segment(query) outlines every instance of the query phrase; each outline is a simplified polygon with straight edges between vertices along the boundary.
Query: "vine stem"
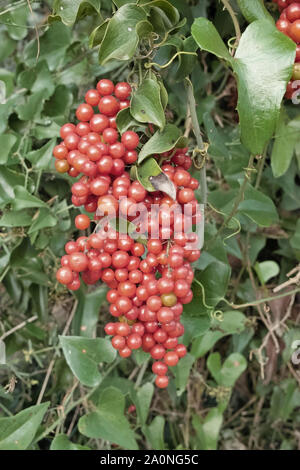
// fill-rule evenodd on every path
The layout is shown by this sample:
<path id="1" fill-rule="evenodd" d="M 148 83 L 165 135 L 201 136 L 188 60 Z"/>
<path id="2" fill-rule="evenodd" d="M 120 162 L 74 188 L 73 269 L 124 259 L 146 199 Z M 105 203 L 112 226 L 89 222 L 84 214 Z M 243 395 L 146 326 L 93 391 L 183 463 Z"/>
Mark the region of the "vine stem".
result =
<path id="1" fill-rule="evenodd" d="M 251 155 L 248 163 L 248 167 L 246 168 L 246 172 L 238 194 L 235 200 L 235 202 L 233 207 L 229 215 L 228 216 L 223 222 L 218 230 L 216 234 L 213 238 L 212 241 L 214 241 L 217 237 L 228 224 L 232 219 L 236 213 L 238 209 L 239 205 L 242 201 L 244 197 L 244 193 L 248 182 L 249 177 L 248 176 L 248 171 L 253 169 L 254 157 L 255 156 Z"/>
<path id="2" fill-rule="evenodd" d="M 223 297 L 220 301 L 224 302 L 232 308 L 235 309 L 245 308 L 255 306 L 275 300 L 279 299 L 296 294 L 300 292 L 300 288 L 296 288 L 296 289 L 277 295 L 264 298 L 251 302 L 243 304 L 234 304 L 228 301 L 224 298 Z"/>
<path id="3" fill-rule="evenodd" d="M 190 111 L 192 127 L 196 140 L 198 148 L 202 151 L 206 150 L 205 149 L 205 145 L 202 138 L 199 124 L 196 109 L 196 102 L 194 96 L 193 86 L 190 80 L 187 78 L 186 82 L 188 105 Z M 206 168 L 205 163 L 200 170 L 200 183 L 201 197 L 201 201 L 205 206 L 207 203 L 207 189 L 206 172 Z"/>
<path id="4" fill-rule="evenodd" d="M 235 46 L 239 43 L 241 36 L 241 32 L 238 20 L 237 19 L 236 15 L 231 5 L 229 0 L 221 0 L 224 6 L 227 10 L 229 14 L 230 15 L 234 26 L 236 37 Z"/>

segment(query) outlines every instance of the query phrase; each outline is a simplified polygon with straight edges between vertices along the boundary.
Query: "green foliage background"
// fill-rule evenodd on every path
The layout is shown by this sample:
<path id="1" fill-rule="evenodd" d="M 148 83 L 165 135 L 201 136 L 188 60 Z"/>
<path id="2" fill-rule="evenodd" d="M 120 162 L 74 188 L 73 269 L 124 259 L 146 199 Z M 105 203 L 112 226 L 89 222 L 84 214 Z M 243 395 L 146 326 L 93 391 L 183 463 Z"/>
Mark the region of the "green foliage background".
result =
<path id="1" fill-rule="evenodd" d="M 0 0 L 0 311 L 0 339 L 6 346 L 6 362 L 0 365 L 0 449 L 270 449 L 299 449 L 300 366 L 292 359 L 296 342 L 300 340 L 299 284 L 300 236 L 299 208 L 300 122 L 299 106 L 282 100 L 292 69 L 295 51 L 294 44 L 274 28 L 274 19 L 279 15 L 273 3 L 256 0 L 240 0 L 231 2 L 243 33 L 234 57 L 230 52 L 236 33 L 230 16 L 220 0 L 138 1 L 59 0 L 35 2 Z M 209 144 L 206 166 L 208 191 L 204 246 L 201 258 L 195 264 L 194 301 L 184 309 L 185 342 L 190 352 L 175 368 L 168 391 L 155 391 L 146 354 L 139 353 L 129 360 L 118 360 L 102 330 L 108 317 L 105 286 L 83 287 L 73 295 L 56 282 L 55 274 L 66 241 L 78 235 L 73 222 L 78 211 L 70 202 L 71 177 L 56 174 L 52 154 L 62 123 L 75 120 L 75 110 L 87 90 L 103 77 L 118 81 L 129 79 L 138 85 L 130 115 L 125 113 L 119 119 L 119 127 L 144 126 L 139 103 L 145 103 L 148 118 L 163 134 L 155 151 L 165 151 L 169 144 L 169 133 L 176 141 L 181 135 L 175 126 L 188 136 L 191 149 L 197 145 L 191 127 L 184 80 L 188 75 L 193 86 L 197 115 L 204 141 Z M 140 161 L 153 153 L 153 142 L 141 152 Z M 199 169 L 195 166 L 193 175 L 200 179 Z M 136 412 L 129 413 L 128 406 L 136 405 Z M 280 286 L 290 279 L 288 286 Z"/>

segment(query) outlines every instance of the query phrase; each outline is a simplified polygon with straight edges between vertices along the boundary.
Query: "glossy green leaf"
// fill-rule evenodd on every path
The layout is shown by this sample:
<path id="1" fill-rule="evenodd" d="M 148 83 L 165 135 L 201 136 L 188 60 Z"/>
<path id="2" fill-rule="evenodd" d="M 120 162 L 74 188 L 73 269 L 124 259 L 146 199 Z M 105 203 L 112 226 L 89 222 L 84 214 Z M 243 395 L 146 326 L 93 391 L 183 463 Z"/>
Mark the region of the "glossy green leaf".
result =
<path id="1" fill-rule="evenodd" d="M 138 44 L 139 38 L 137 31 L 137 26 L 139 22 L 146 20 L 146 14 L 143 9 L 135 5 L 130 4 L 126 4 L 117 11 L 112 18 L 109 23 L 99 50 L 99 62 L 103 65 L 109 60 L 114 59 L 123 60 L 127 60 L 131 59 L 135 52 Z"/>
<path id="2" fill-rule="evenodd" d="M 102 378 L 97 366 L 102 362 L 110 363 L 115 359 L 116 353 L 108 339 L 100 338 L 95 338 L 95 339 L 72 336 L 59 336 L 60 342 L 63 349 L 64 355 L 69 366 L 76 377 L 85 385 L 93 387 L 99 384 Z"/>
<path id="3" fill-rule="evenodd" d="M 122 135 L 127 129 L 134 127 L 139 126 L 139 124 L 132 116 L 130 112 L 130 108 L 128 107 L 118 112 L 116 119 L 116 122 L 118 130 Z"/>
<path id="4" fill-rule="evenodd" d="M 56 143 L 56 139 L 52 139 L 43 146 L 37 150 L 32 151 L 30 152 L 26 155 L 26 159 L 30 161 L 36 169 L 49 169 L 51 165 L 51 162 L 54 160 L 52 152 L 54 147 Z"/>
<path id="5" fill-rule="evenodd" d="M 298 118 L 287 122 L 287 119 L 284 113 L 282 111 L 276 130 L 275 138 L 271 156 L 271 164 L 274 177 L 277 178 L 285 174 L 289 167 L 292 159 L 297 141 L 299 140 L 298 137 L 300 129 L 300 119 Z"/>
<path id="6" fill-rule="evenodd" d="M 71 26 L 80 19 L 85 16 L 90 15 L 97 13 L 100 17 L 101 0 L 55 0 L 53 6 L 53 15 L 49 17 L 48 21 L 61 20 L 66 26 Z"/>
<path id="7" fill-rule="evenodd" d="M 58 434 L 53 440 L 50 447 L 50 450 L 56 450 L 54 451 L 61 450 L 90 450 L 89 446 L 85 446 L 78 444 L 73 443 L 69 440 L 67 435 L 63 434 Z"/>
<path id="8" fill-rule="evenodd" d="M 237 0 L 238 5 L 243 15 L 249 23 L 250 23 L 256 20 L 267 20 L 273 24 L 274 20 L 273 18 L 266 8 L 264 4 L 263 0 Z"/>
<path id="9" fill-rule="evenodd" d="M 228 50 L 213 23 L 205 18 L 197 18 L 194 22 L 191 29 L 192 35 L 194 39 L 200 48 L 212 53 L 218 57 L 227 60 L 230 64 L 233 60 Z"/>
<path id="10" fill-rule="evenodd" d="M 236 52 L 233 68 L 238 80 L 238 110 L 240 121 L 242 141 L 252 154 L 262 154 L 266 144 L 274 133 L 279 118 L 281 103 L 286 90 L 286 86 L 291 76 L 295 55 L 295 43 L 280 32 L 271 24 L 263 19 L 250 24 L 243 34 Z"/>
<path id="11" fill-rule="evenodd" d="M 176 147 L 182 148 L 186 146 L 187 140 L 186 138 L 182 136 L 181 132 L 175 125 L 171 124 L 167 124 L 162 132 L 157 131 L 147 142 L 142 148 L 139 154 L 138 161 L 140 163 L 146 158 L 151 155 L 155 154 L 159 154 L 170 150 Z"/>
<path id="12" fill-rule="evenodd" d="M 133 117 L 138 121 L 144 123 L 151 123 L 156 125 L 161 129 L 163 129 L 165 125 L 165 116 L 164 111 L 161 100 L 161 89 L 157 81 L 153 79 L 147 78 L 141 84 L 138 88 L 133 94 L 131 101 L 130 111 Z"/>
<path id="13" fill-rule="evenodd" d="M 239 206 L 239 211 L 248 216 L 252 220 L 259 225 L 264 227 L 268 227 L 273 223 L 277 222 L 278 218 L 278 214 L 275 206 L 271 198 L 259 191 L 249 184 L 248 183 L 245 192 L 244 201 L 241 202 Z"/>
<path id="14" fill-rule="evenodd" d="M 242 142 L 252 154 L 262 154 L 266 144 L 273 134 L 279 118 L 281 102 L 285 93 L 287 83 L 291 77 L 295 54 L 295 43 L 280 32 L 267 20 L 256 20 L 248 26 L 242 36 L 233 60 L 213 24 L 205 18 L 197 18 L 192 27 L 192 34 L 195 40 L 202 49 L 206 50 L 227 61 L 232 67 L 237 77 L 238 87 L 238 110 L 240 121 Z"/>
<path id="15" fill-rule="evenodd" d="M 49 402 L 38 405 L 29 407 L 24 409 L 14 416 L 2 418 L 0 418 L 0 450 L 24 450 L 28 448 L 33 440 L 38 429 L 49 406 Z"/>
<path id="16" fill-rule="evenodd" d="M 15 187 L 14 192 L 15 197 L 12 203 L 12 206 L 14 210 L 21 210 L 27 208 L 32 208 L 36 207 L 47 208 L 48 206 L 42 201 L 37 197 L 32 195 L 22 186 L 17 186 Z"/>
<path id="17" fill-rule="evenodd" d="M 113 387 L 108 387 L 101 394 L 98 403 L 97 410 L 90 413 L 80 418 L 78 427 L 80 432 L 84 435 L 91 438 L 102 439 L 115 443 L 126 449 L 133 450 L 137 450 L 138 448 L 135 438 L 134 432 L 132 431 L 128 422 L 124 415 L 125 402 L 125 398 L 121 391 Z"/>
<path id="18" fill-rule="evenodd" d="M 6 164 L 9 154 L 11 150 L 17 139 L 15 135 L 11 134 L 4 134 L 0 135 L 0 146 L 1 150 L 0 155 L 0 165 Z"/>

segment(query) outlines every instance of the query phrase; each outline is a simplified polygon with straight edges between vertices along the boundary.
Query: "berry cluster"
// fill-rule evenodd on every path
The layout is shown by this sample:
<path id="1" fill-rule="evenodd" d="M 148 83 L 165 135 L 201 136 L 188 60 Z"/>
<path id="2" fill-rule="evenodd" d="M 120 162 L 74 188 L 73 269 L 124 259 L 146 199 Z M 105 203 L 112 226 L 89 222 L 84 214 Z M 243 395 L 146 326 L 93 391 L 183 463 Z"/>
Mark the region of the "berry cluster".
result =
<path id="1" fill-rule="evenodd" d="M 77 108 L 76 115 L 80 122 L 76 125 L 68 123 L 61 127 L 62 142 L 54 148 L 55 165 L 58 171 L 68 172 L 72 177 L 82 176 L 72 185 L 72 201 L 75 206 L 83 205 L 87 212 L 94 213 L 95 229 L 89 236 L 81 236 L 75 241 L 69 241 L 65 246 L 66 255 L 61 258 L 61 266 L 57 272 L 57 280 L 71 290 L 77 290 L 80 286 L 80 277 L 87 284 L 94 284 L 101 279 L 109 288 L 107 295 L 110 313 L 118 322 L 109 322 L 105 327 L 105 332 L 112 337 L 112 344 L 122 357 L 129 357 L 134 349 L 142 348 L 155 360 L 152 369 L 157 376 L 155 382 L 159 388 L 168 387 L 167 366 L 175 366 L 186 353 L 186 347 L 177 340 L 185 332 L 180 320 L 184 304 L 191 302 L 193 296 L 191 286 L 194 275 L 191 264 L 199 258 L 200 252 L 197 248 L 197 235 L 191 231 L 192 225 L 198 222 L 199 213 L 194 191 L 198 188 L 198 181 L 187 171 L 192 163 L 186 149 L 177 149 L 155 157 L 159 159 L 164 158 L 163 171 L 171 181 L 176 191 L 176 201 L 161 191 L 148 192 L 138 180 L 131 181 L 128 169 L 137 159 L 138 134 L 132 131 L 125 131 L 120 137 L 116 125 L 116 113 L 129 105 L 130 85 L 124 82 L 115 85 L 107 79 L 98 81 L 97 89 L 88 91 L 85 96 L 85 102 Z M 118 231 L 108 222 L 111 216 L 120 218 L 135 225 L 139 238 Z M 75 217 L 75 225 L 80 230 L 88 229 L 92 220 L 85 213 Z M 101 114 L 93 112 L 97 106 Z"/>
<path id="2" fill-rule="evenodd" d="M 289 82 L 287 86 L 286 94 L 286 98 L 291 99 L 294 93 L 300 89 L 300 82 L 298 82 L 300 79 L 300 0 L 273 0 L 274 3 L 277 3 L 280 11 L 281 12 L 280 17 L 276 23 L 277 30 L 279 30 L 290 38 L 297 44 L 296 51 L 296 55 L 292 78 Z"/>

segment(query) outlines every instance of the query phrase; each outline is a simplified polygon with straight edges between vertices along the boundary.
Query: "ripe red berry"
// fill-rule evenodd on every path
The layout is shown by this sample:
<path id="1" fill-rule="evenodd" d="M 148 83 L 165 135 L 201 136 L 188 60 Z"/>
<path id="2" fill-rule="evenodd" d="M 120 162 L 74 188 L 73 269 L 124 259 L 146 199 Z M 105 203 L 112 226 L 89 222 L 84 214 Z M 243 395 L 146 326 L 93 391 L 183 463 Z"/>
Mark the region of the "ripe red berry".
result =
<path id="1" fill-rule="evenodd" d="M 117 98 L 121 100 L 125 100 L 130 95 L 131 91 L 131 86 L 126 82 L 120 82 L 116 84 L 115 88 L 114 93 Z"/>
<path id="2" fill-rule="evenodd" d="M 87 215 L 83 214 L 80 214 L 75 217 L 75 224 L 76 228 L 80 230 L 84 230 L 88 228 L 90 225 L 91 220 L 90 219 Z"/>
<path id="3" fill-rule="evenodd" d="M 119 110 L 119 102 L 114 97 L 109 95 L 110 96 L 103 96 L 100 100 L 98 106 L 100 113 L 110 117 L 116 115 Z"/>
<path id="4" fill-rule="evenodd" d="M 84 103 L 79 105 L 76 111 L 76 117 L 81 121 L 89 121 L 93 115 L 94 113 L 92 106 L 88 104 Z"/>
<path id="5" fill-rule="evenodd" d="M 130 335 L 129 335 L 127 339 L 127 346 L 131 349 L 137 349 L 141 347 L 142 343 L 142 341 L 141 336 L 135 333 L 134 333 Z"/>
<path id="6" fill-rule="evenodd" d="M 163 388 L 167 388 L 168 384 L 169 384 L 169 380 L 167 376 L 157 376 L 155 380 L 155 383 L 157 387 L 163 389 Z"/>
<path id="7" fill-rule="evenodd" d="M 169 366 L 174 366 L 178 363 L 179 359 L 178 355 L 177 353 L 173 351 L 170 351 L 166 353 L 164 357 L 164 362 Z"/>
<path id="8" fill-rule="evenodd" d="M 121 141 L 128 150 L 133 150 L 138 146 L 139 142 L 139 138 L 138 134 L 132 131 L 125 131 L 122 136 L 121 139 Z"/>
<path id="9" fill-rule="evenodd" d="M 64 266 L 66 267 L 63 267 L 59 268 L 56 274 L 56 280 L 62 284 L 66 285 L 72 282 L 73 278 L 72 270 L 68 267 Z"/>
<path id="10" fill-rule="evenodd" d="M 107 79 L 101 79 L 97 84 L 97 90 L 102 96 L 107 95 L 111 95 L 114 91 L 114 85 L 112 81 Z"/>

